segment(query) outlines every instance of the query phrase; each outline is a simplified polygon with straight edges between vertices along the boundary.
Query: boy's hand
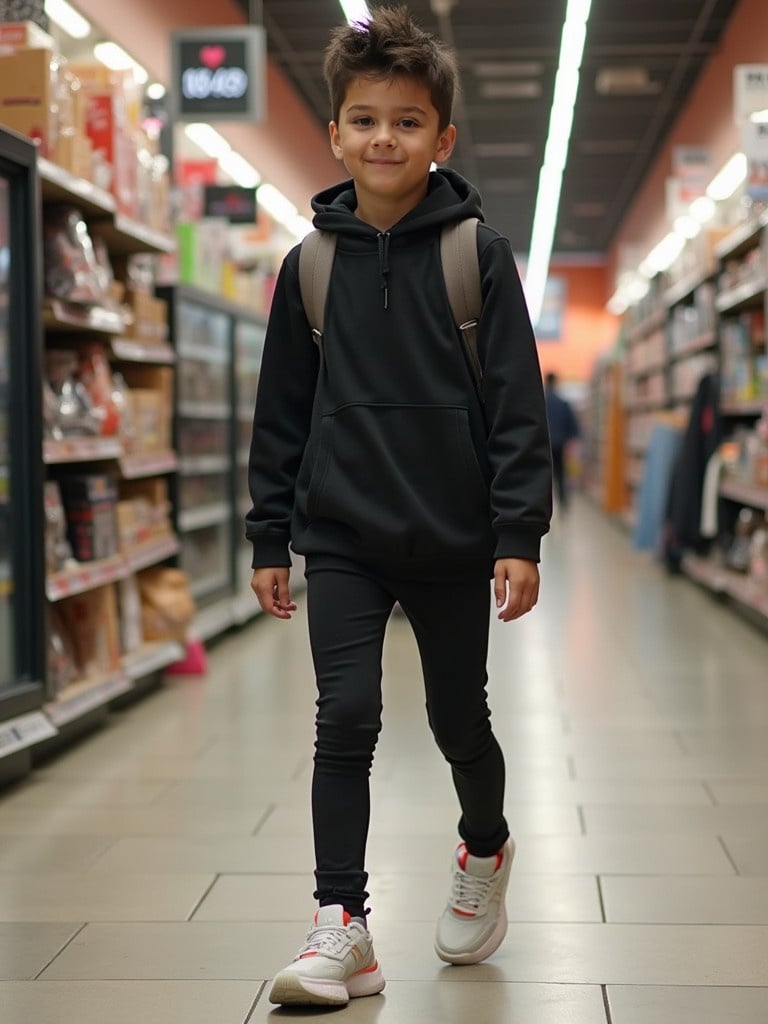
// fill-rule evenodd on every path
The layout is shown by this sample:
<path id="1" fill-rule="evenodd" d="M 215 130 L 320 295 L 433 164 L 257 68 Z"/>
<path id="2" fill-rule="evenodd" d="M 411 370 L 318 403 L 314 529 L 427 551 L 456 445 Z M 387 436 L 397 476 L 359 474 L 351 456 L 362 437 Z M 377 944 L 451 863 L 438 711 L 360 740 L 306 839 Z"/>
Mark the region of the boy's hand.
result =
<path id="1" fill-rule="evenodd" d="M 514 621 L 527 613 L 537 604 L 540 579 L 538 565 L 533 561 L 511 558 L 496 560 L 494 574 L 494 590 L 497 608 L 501 609 L 497 618 L 505 622 Z"/>
<path id="2" fill-rule="evenodd" d="M 292 612 L 296 610 L 297 605 L 291 601 L 289 583 L 290 569 L 281 567 L 275 568 L 260 568 L 253 571 L 251 587 L 255 594 L 263 611 L 279 619 L 290 619 Z"/>

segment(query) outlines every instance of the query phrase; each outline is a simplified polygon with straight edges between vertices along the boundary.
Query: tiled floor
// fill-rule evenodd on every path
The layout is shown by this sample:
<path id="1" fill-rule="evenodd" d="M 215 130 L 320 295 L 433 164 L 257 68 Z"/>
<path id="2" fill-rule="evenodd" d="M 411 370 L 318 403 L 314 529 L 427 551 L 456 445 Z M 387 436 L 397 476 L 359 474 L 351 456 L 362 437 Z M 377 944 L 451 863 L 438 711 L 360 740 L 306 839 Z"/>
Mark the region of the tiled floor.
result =
<path id="1" fill-rule="evenodd" d="M 492 959 L 477 968 L 447 968 L 432 953 L 433 922 L 444 899 L 457 810 L 448 775 L 427 733 L 413 641 L 403 620 L 393 619 L 385 652 L 385 726 L 374 771 L 374 818 L 369 850 L 374 936 L 388 984 L 384 993 L 329 1016 L 359 1024 L 768 1024 L 768 640 L 681 579 L 669 579 L 589 505 L 579 504 L 546 541 L 541 605 L 526 621 L 492 628 L 491 699 L 508 766 L 508 814 L 519 847 L 508 898 L 510 925 L 507 941 Z M 3 1024 L 240 1024 L 287 1018 L 325 1020 L 330 1014 L 272 1009 L 266 1000 L 265 981 L 292 956 L 306 929 L 313 885 L 308 803 L 314 693 L 302 609 L 291 625 L 263 620 L 214 648 L 209 677 L 175 681 L 0 798 L 0 1019 Z"/>

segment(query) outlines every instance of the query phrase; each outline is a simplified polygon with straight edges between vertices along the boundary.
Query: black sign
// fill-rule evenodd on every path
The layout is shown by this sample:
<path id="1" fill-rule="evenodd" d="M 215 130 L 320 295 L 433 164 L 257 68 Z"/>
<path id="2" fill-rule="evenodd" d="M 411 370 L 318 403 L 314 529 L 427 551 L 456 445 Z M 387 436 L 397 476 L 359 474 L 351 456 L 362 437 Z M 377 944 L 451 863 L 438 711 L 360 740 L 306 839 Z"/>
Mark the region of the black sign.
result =
<path id="1" fill-rule="evenodd" d="M 204 192 L 204 215 L 208 217 L 215 217 L 226 218 L 231 224 L 255 224 L 257 211 L 256 189 L 238 186 L 229 186 L 207 185 Z"/>
<path id="2" fill-rule="evenodd" d="M 266 104 L 266 54 L 264 29 L 258 26 L 237 27 L 237 26 L 176 32 L 172 37 L 173 86 L 170 97 L 176 119 L 184 121 L 208 121 L 223 120 L 258 121 L 264 119 Z"/>

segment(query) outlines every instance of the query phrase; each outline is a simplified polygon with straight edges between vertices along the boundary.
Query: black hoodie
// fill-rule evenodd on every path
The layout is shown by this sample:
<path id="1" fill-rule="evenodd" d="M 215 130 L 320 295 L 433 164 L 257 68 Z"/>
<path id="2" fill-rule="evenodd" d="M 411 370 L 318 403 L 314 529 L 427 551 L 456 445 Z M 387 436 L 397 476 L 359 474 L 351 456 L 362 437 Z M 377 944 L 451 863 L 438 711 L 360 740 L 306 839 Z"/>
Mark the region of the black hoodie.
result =
<path id="1" fill-rule="evenodd" d="M 254 546 L 253 568 L 290 566 L 289 546 L 318 565 L 350 560 L 384 568 L 393 575 L 441 579 L 492 576 L 494 558 L 512 557 L 536 560 L 551 516 L 551 466 L 542 383 L 534 339 L 513 257 L 507 240 L 482 223 L 477 231 L 483 305 L 478 331 L 478 351 L 483 368 L 482 395 L 478 395 L 448 303 L 439 252 L 440 228 L 465 217 L 482 217 L 478 192 L 455 172 L 443 169 L 430 174 L 428 192 L 422 202 L 385 233 L 355 217 L 356 198 L 352 181 L 337 185 L 313 198 L 316 228 L 336 232 L 338 237 L 325 317 L 322 356 L 313 342 L 300 296 L 297 246 L 287 256 L 280 271 L 268 325 L 254 418 L 248 479 L 254 508 L 246 515 L 246 535 Z"/>

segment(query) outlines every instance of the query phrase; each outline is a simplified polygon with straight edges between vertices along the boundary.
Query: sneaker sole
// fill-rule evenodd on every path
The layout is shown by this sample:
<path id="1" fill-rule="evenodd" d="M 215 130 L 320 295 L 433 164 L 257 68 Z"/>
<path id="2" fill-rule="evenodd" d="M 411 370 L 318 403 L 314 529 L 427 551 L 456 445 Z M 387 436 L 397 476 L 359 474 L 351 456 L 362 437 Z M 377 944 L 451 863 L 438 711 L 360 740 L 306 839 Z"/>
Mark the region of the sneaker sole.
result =
<path id="1" fill-rule="evenodd" d="M 347 982 L 308 978 L 293 971 L 287 971 L 275 977 L 268 997 L 270 1002 L 277 1005 L 310 1006 L 344 1006 L 353 998 L 359 998 L 377 994 L 384 989 L 386 983 L 378 965 L 374 971 L 361 972 L 349 978 Z"/>

